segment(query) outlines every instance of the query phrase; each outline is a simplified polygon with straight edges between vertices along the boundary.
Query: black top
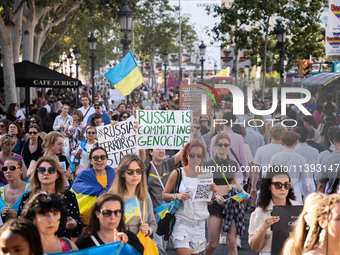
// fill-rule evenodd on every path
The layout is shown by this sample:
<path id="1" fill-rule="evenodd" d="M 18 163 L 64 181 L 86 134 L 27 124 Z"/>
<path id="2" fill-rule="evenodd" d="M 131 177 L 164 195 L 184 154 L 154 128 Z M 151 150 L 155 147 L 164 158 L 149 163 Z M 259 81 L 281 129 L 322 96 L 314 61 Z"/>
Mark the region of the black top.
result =
<path id="1" fill-rule="evenodd" d="M 227 157 L 227 159 L 221 159 L 217 157 L 217 154 L 214 158 L 214 161 L 211 159 L 204 165 L 207 172 L 213 172 L 213 180 L 216 185 L 227 185 L 227 184 L 222 174 L 222 172 L 223 172 L 229 184 L 232 184 L 233 179 L 235 178 L 238 171 L 238 167 L 236 161 L 232 160 Z M 208 170 L 209 168 L 207 167 L 210 167 L 210 171 Z"/>
<path id="2" fill-rule="evenodd" d="M 324 110 L 328 110 L 332 112 L 333 114 L 336 110 L 335 107 L 331 102 L 327 102 L 324 108 L 326 109 Z"/>
<path id="3" fill-rule="evenodd" d="M 325 150 L 322 145 L 319 144 L 314 141 L 310 140 L 307 140 L 306 143 L 310 146 L 317 149 L 319 152 L 320 153 Z"/>
<path id="4" fill-rule="evenodd" d="M 22 150 L 22 154 L 21 154 L 26 166 L 31 164 L 29 163 L 37 156 L 42 154 L 42 149 L 41 142 L 38 138 L 38 146 L 35 152 L 31 153 L 29 149 L 29 143 L 30 139 L 26 142 L 25 143 Z"/>
<path id="5" fill-rule="evenodd" d="M 73 230 L 68 230 L 64 229 L 61 233 L 57 232 L 57 236 L 70 238 L 71 237 L 79 237 L 82 232 L 83 225 L 80 213 L 79 214 L 79 209 L 77 200 L 75 195 L 72 191 L 68 190 L 64 191 L 63 203 L 65 203 L 67 210 L 67 216 L 69 216 L 73 218 L 77 223 L 77 227 Z M 18 211 L 18 217 L 20 216 L 24 207 L 26 200 L 28 200 L 32 192 L 30 191 L 23 195 Z"/>
<path id="6" fill-rule="evenodd" d="M 136 235 L 132 232 L 128 230 L 127 229 L 125 233 L 126 233 L 128 237 L 128 244 L 129 244 L 135 248 L 139 253 L 143 254 L 144 250 L 144 248 L 143 246 Z M 96 245 L 93 241 L 90 236 L 85 238 L 86 234 L 84 234 L 80 236 L 75 243 L 77 245 L 78 249 L 83 249 L 91 247 L 96 246 Z M 104 244 L 105 244 L 99 237 L 97 233 L 96 233 L 93 235 L 101 245 Z"/>

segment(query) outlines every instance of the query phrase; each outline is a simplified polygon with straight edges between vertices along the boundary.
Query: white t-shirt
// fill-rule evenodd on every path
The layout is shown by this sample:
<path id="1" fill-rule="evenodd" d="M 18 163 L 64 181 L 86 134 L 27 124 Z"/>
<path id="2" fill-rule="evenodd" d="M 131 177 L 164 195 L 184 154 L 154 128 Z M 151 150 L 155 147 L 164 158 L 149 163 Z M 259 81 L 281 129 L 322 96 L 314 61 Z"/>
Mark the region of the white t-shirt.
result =
<path id="1" fill-rule="evenodd" d="M 81 154 L 80 165 L 83 166 L 87 166 L 89 159 L 89 155 L 90 155 L 89 151 L 93 148 L 94 144 L 90 144 L 87 143 L 86 142 L 85 147 L 87 151 L 87 153 L 83 150 Z M 81 146 L 80 145 L 77 149 L 77 152 L 80 148 L 81 150 Z"/>
<path id="2" fill-rule="evenodd" d="M 17 119 L 19 117 L 20 117 L 20 121 L 21 120 L 25 119 L 25 116 L 23 112 L 19 109 L 16 114 Z"/>
<path id="3" fill-rule="evenodd" d="M 246 143 L 244 143 L 247 157 L 248 164 L 249 163 L 253 162 L 254 158 L 252 154 L 251 150 L 248 144 Z"/>
<path id="4" fill-rule="evenodd" d="M 87 125 L 87 121 L 90 115 L 94 113 L 95 113 L 95 109 L 93 107 L 89 106 L 87 106 L 89 107 L 85 109 L 83 105 L 82 107 L 77 109 L 78 111 L 79 109 L 82 113 L 84 118 L 82 122 L 82 123 L 85 127 Z M 86 117 L 85 115 L 86 113 Z"/>
<path id="5" fill-rule="evenodd" d="M 48 114 L 51 113 L 51 109 L 50 105 L 46 104 L 47 105 L 42 106 L 47 109 Z"/>

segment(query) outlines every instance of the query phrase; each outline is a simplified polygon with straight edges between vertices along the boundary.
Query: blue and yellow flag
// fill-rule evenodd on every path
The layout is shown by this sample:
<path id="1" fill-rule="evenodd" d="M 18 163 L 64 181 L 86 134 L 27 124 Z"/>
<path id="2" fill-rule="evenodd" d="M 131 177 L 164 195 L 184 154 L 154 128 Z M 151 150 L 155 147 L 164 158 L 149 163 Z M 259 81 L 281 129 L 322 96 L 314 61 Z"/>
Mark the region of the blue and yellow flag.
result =
<path id="1" fill-rule="evenodd" d="M 124 96 L 129 95 L 135 88 L 143 83 L 144 79 L 142 74 L 131 52 L 131 50 L 122 60 L 120 63 L 111 69 L 104 75 L 114 86 L 114 88 L 118 90 Z"/>
<path id="2" fill-rule="evenodd" d="M 247 194 L 246 196 L 244 193 L 240 193 L 236 195 L 231 198 L 240 203 L 242 200 L 243 202 L 243 199 L 247 198 Z"/>
<path id="3" fill-rule="evenodd" d="M 140 212 L 139 210 L 137 198 L 135 198 L 129 201 L 130 202 L 125 203 L 124 211 L 125 223 L 126 223 L 132 219 L 132 218 L 136 216 L 140 217 Z"/>

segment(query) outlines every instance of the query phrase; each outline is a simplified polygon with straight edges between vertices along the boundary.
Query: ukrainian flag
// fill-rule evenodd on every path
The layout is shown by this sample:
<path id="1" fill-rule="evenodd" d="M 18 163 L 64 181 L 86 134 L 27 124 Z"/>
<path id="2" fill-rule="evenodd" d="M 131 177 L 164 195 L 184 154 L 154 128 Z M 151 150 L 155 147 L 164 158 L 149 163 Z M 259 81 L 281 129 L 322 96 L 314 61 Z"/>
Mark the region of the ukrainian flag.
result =
<path id="1" fill-rule="evenodd" d="M 144 82 L 143 76 L 131 52 L 131 50 L 122 60 L 121 62 L 110 70 L 104 75 L 114 86 L 114 88 L 121 92 L 122 95 L 126 96 L 130 94 L 133 90 Z"/>
<path id="2" fill-rule="evenodd" d="M 231 198 L 240 203 L 243 199 L 247 198 L 247 194 L 246 196 L 244 193 L 240 193 L 236 195 Z"/>
<path id="3" fill-rule="evenodd" d="M 130 202 L 125 203 L 124 210 L 125 223 L 126 223 L 131 220 L 134 216 L 140 217 L 140 212 L 139 210 L 137 198 L 135 198 L 129 201 Z"/>

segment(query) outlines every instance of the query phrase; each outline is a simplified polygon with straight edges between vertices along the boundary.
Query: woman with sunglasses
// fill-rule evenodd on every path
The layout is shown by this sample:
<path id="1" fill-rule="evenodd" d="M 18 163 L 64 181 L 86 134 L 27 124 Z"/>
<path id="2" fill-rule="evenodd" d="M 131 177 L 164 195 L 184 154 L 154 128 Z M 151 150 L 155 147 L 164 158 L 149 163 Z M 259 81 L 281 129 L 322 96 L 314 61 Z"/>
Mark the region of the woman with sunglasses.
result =
<path id="1" fill-rule="evenodd" d="M 40 235 L 43 251 L 46 254 L 65 252 L 74 251 L 78 250 L 77 246 L 70 240 L 59 234 L 64 232 L 63 231 L 68 222 L 66 209 L 63 196 L 59 193 L 53 193 L 46 191 L 42 191 L 38 193 L 33 195 L 27 203 L 23 209 L 21 217 L 32 221 L 37 228 Z"/>
<path id="2" fill-rule="evenodd" d="M 237 177 L 238 168 L 237 163 L 229 158 L 227 154 L 230 148 L 230 139 L 228 135 L 224 133 L 221 133 L 217 135 L 214 145 L 216 149 L 216 156 L 210 160 L 205 164 L 205 168 L 216 169 L 213 173 L 213 178 L 214 182 L 217 186 L 217 193 L 214 202 L 208 208 L 210 215 L 207 221 L 209 242 L 205 249 L 205 255 L 212 254 L 219 244 L 219 239 L 221 230 L 221 226 L 223 223 L 223 232 L 227 233 L 226 237 L 223 237 L 228 247 L 228 254 L 235 255 L 237 254 L 237 235 L 241 236 L 245 230 L 245 223 L 244 208 L 243 204 L 229 198 L 242 192 L 248 196 L 250 196 L 243 189 L 239 183 Z"/>
<path id="3" fill-rule="evenodd" d="M 206 149 L 202 142 L 194 141 L 186 144 L 183 149 L 182 158 L 182 163 L 183 167 L 181 168 L 182 176 L 179 189 L 179 193 L 173 193 L 176 186 L 177 176 L 178 174 L 176 170 L 172 172 L 166 185 L 163 192 L 162 199 L 166 201 L 180 200 L 184 203 L 179 208 L 175 214 L 176 220 L 171 237 L 173 243 L 177 253 L 182 255 L 197 254 L 204 250 L 206 241 L 205 236 L 205 220 L 209 217 L 208 204 L 207 202 L 193 202 L 192 197 L 195 191 L 196 186 L 199 174 L 203 174 L 203 163 L 206 156 Z M 214 198 L 218 189 L 215 183 L 210 184 L 210 189 L 212 192 L 212 198 Z"/>
<path id="4" fill-rule="evenodd" d="M 295 201 L 295 197 L 288 173 L 280 166 L 273 166 L 269 168 L 266 176 L 261 181 L 261 185 L 258 206 L 251 215 L 249 229 L 249 243 L 253 252 L 267 253 L 271 254 L 272 238 L 272 233 L 271 226 L 279 221 L 279 216 L 271 216 L 274 205 L 280 206 L 293 205 L 299 205 L 299 203 Z"/>
<path id="5" fill-rule="evenodd" d="M 13 219 L 7 222 L 1 227 L 0 232 L 0 250 L 1 254 L 9 254 L 32 255 L 43 255 L 43 250 L 40 235 L 35 225 L 29 220 L 20 218 L 21 219 Z"/>
<path id="6" fill-rule="evenodd" d="M 119 121 L 125 121 L 131 116 L 129 112 L 128 111 L 124 111 L 120 113 L 119 116 Z"/>
<path id="7" fill-rule="evenodd" d="M 96 127 L 92 126 L 87 126 L 85 134 L 86 134 L 87 139 L 80 142 L 80 144 L 78 148 L 78 150 L 75 156 L 76 159 L 80 159 L 80 161 L 76 174 L 77 175 L 84 170 L 87 169 L 87 164 L 88 166 L 90 152 L 94 146 L 94 144 L 98 141 L 95 138 L 97 134 Z"/>
<path id="8" fill-rule="evenodd" d="M 105 149 L 101 147 L 95 147 L 90 151 L 89 156 L 89 168 L 81 172 L 76 178 L 72 186 L 72 190 L 76 195 L 78 201 L 80 212 L 83 217 L 84 224 L 87 225 L 90 217 L 91 208 L 95 201 L 97 197 L 107 192 L 111 186 L 115 177 L 115 170 L 107 165 L 108 155 Z"/>
<path id="9" fill-rule="evenodd" d="M 42 141 L 39 137 L 41 131 L 38 125 L 34 124 L 29 126 L 28 130 L 28 134 L 29 138 L 28 139 L 25 143 L 23 147 L 22 154 L 21 154 L 25 163 L 26 167 L 29 167 L 31 161 L 37 156 L 42 154 Z"/>
<path id="10" fill-rule="evenodd" d="M 58 236 L 71 237 L 77 237 L 81 235 L 82 229 L 82 225 L 81 214 L 80 216 L 77 200 L 75 194 L 71 191 L 65 188 L 67 181 L 64 173 L 58 161 L 50 157 L 41 157 L 37 162 L 34 169 L 33 173 L 30 179 L 31 191 L 26 193 L 23 197 L 21 203 L 19 207 L 18 213 L 19 217 L 27 200 L 32 198 L 38 193 L 43 191 L 53 193 L 59 193 L 63 195 L 62 202 L 66 206 L 67 210 L 67 221 L 66 226 L 64 230 L 58 232 Z"/>
<path id="11" fill-rule="evenodd" d="M 77 239 L 76 244 L 79 249 L 83 249 L 91 247 L 110 243 L 112 242 L 121 241 L 122 244 L 127 243 L 134 247 L 139 253 L 143 254 L 144 248 L 136 235 L 132 232 L 126 229 L 124 218 L 124 201 L 120 196 L 116 194 L 107 193 L 100 196 L 92 207 L 90 217 L 89 223 L 84 232 L 84 234 Z M 97 243 L 94 242 L 95 239 Z"/>
<path id="12" fill-rule="evenodd" d="M 20 155 L 23 147 L 24 141 L 21 140 L 22 134 L 23 134 L 22 130 L 20 126 L 17 122 L 10 122 L 7 127 L 6 130 L 8 134 L 14 137 L 15 141 L 15 145 L 12 151 L 13 152 Z"/>
<path id="13" fill-rule="evenodd" d="M 1 119 L 0 122 L 0 139 L 1 137 L 1 136 L 7 133 L 6 127 L 7 127 L 10 121 L 6 119 Z"/>
<path id="14" fill-rule="evenodd" d="M 129 202 L 134 199 L 137 201 L 140 212 L 140 217 L 132 217 L 126 224 L 127 229 L 131 231 L 136 234 L 140 231 L 145 235 L 151 236 L 155 232 L 157 228 L 156 222 L 154 217 L 152 201 L 148 192 L 148 187 L 146 181 L 146 176 L 144 173 L 145 167 L 140 157 L 134 154 L 128 154 L 121 159 L 117 170 L 117 175 L 113 184 L 111 188 L 110 187 L 110 192 L 120 195 L 124 200 L 125 204 Z M 144 222 L 141 222 L 143 210 L 145 210 L 145 218 Z"/>
<path id="15" fill-rule="evenodd" d="M 69 137 L 70 153 L 71 152 L 77 149 L 81 140 L 82 140 L 84 132 L 84 127 L 82 123 L 83 119 L 83 115 L 81 111 L 79 110 L 74 110 L 72 116 L 74 121 L 69 124 L 67 124 L 63 133 L 64 137 Z"/>
<path id="16" fill-rule="evenodd" d="M 23 169 L 22 178 L 25 179 L 27 178 L 27 169 L 24 162 L 22 158 L 19 154 L 13 153 L 12 151 L 15 145 L 15 140 L 13 136 L 6 134 L 7 135 L 3 135 L 0 139 L 0 146 L 2 149 L 0 152 L 0 167 L 3 167 L 5 162 L 8 157 L 12 157 L 13 156 L 17 157 L 21 160 L 23 165 Z M 4 172 L 0 171 L 0 187 L 2 183 L 4 185 L 8 184 L 8 182 L 4 176 Z"/>
<path id="17" fill-rule="evenodd" d="M 17 213 L 23 194 L 25 194 L 29 187 L 29 184 L 21 180 L 21 175 L 23 171 L 23 167 L 22 160 L 17 157 L 13 156 L 6 159 L 3 166 L 1 170 L 3 171 L 5 177 L 8 182 L 6 186 L 0 188 L 0 209 L 1 213 L 2 221 L 5 222 L 12 218 L 17 218 Z"/>
<path id="18" fill-rule="evenodd" d="M 32 115 L 34 116 L 31 116 L 29 121 L 30 123 L 30 125 L 35 124 L 39 126 L 40 130 L 43 130 L 43 125 L 42 121 L 40 117 L 36 115 Z M 45 137 L 47 133 L 43 131 L 41 131 L 39 137 L 40 140 L 42 141 Z M 53 131 L 53 130 L 54 129 L 50 130 Z"/>

